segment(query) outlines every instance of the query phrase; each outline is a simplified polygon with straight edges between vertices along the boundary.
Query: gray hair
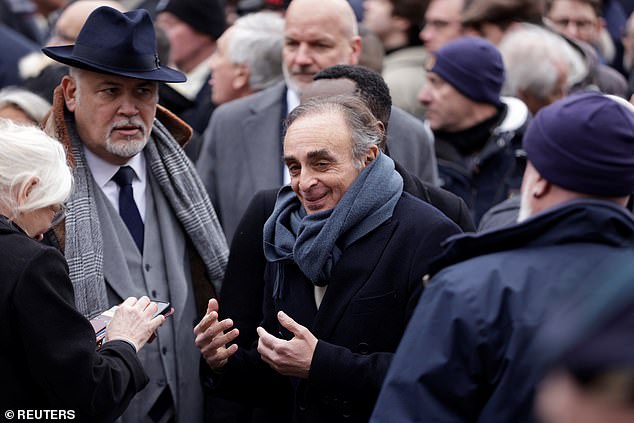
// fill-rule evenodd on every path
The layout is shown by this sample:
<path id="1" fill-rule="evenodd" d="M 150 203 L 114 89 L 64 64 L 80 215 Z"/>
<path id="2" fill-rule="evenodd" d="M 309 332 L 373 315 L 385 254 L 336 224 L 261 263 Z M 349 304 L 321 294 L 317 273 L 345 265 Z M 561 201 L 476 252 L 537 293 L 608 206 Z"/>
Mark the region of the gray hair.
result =
<path id="1" fill-rule="evenodd" d="M 255 91 L 259 91 L 275 84 L 283 79 L 282 62 L 282 53 L 284 42 L 284 19 L 276 13 L 266 11 L 251 14 L 238 18 L 232 27 L 232 32 L 228 44 L 228 58 L 233 63 L 247 65 L 250 73 L 249 80 L 250 88 Z"/>
<path id="2" fill-rule="evenodd" d="M 309 99 L 307 102 L 301 104 L 292 111 L 287 119 L 287 129 L 296 121 L 306 117 L 324 113 L 335 113 L 341 115 L 344 119 L 351 134 L 352 152 L 356 167 L 360 168 L 366 154 L 372 145 L 379 147 L 383 138 L 383 129 L 381 124 L 362 100 L 357 97 L 348 95 L 340 95 L 331 97 L 318 97 Z"/>
<path id="3" fill-rule="evenodd" d="M 51 108 L 51 104 L 43 98 L 32 92 L 22 88 L 16 87 L 8 87 L 0 90 L 0 108 L 7 106 L 13 106 L 19 109 L 27 115 L 34 123 L 38 123 L 42 122 L 45 116 Z"/>
<path id="4" fill-rule="evenodd" d="M 544 99 L 555 89 L 558 75 L 557 63 L 564 63 L 568 69 L 568 78 L 566 82 L 566 90 L 570 88 L 583 79 L 587 71 L 581 58 L 567 42 L 560 36 L 548 30 L 532 24 L 522 24 L 518 28 L 511 31 L 505 36 L 499 46 L 506 67 L 506 80 L 501 94 L 516 96 L 520 90 L 528 92 L 537 98 Z"/>
<path id="5" fill-rule="evenodd" d="M 57 140 L 52 138 L 35 126 L 24 126 L 16 124 L 7 119 L 0 119 L 0 200 L 15 213 L 31 211 L 65 202 L 71 194 L 73 183 L 72 172 L 67 162 L 67 157 L 63 145 Z M 17 203 L 17 193 L 22 186 L 34 177 L 39 182 L 33 187 L 26 203 L 19 207 Z"/>

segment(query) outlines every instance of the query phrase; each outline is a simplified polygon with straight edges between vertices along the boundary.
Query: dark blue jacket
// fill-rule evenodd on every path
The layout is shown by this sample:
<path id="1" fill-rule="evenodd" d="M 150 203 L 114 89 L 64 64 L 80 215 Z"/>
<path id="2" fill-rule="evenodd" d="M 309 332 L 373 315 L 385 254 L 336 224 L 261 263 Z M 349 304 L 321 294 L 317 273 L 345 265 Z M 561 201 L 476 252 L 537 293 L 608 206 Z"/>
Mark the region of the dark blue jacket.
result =
<path id="1" fill-rule="evenodd" d="M 525 154 L 522 148 L 522 138 L 529 121 L 529 113 L 527 108 L 520 100 L 504 97 L 503 101 L 506 108 L 500 122 L 495 125 L 488 140 L 481 150 L 468 156 L 463 156 L 452 143 L 437 135 L 435 147 L 437 157 L 439 174 L 442 188 L 449 190 L 463 199 L 472 212 L 472 216 L 476 225 L 484 213 L 493 206 L 507 199 L 513 194 L 518 193 L 526 163 Z"/>
<path id="2" fill-rule="evenodd" d="M 433 277 L 420 300 L 395 356 L 381 391 L 371 422 L 480 422 L 484 423 L 532 421 L 531 409 L 534 386 L 539 377 L 535 357 L 529 353 L 535 333 L 550 306 L 586 284 L 595 284 L 597 288 L 610 282 L 610 275 L 623 264 L 634 262 L 634 220 L 627 210 L 611 203 L 592 200 L 571 202 L 535 216 L 522 224 L 497 231 L 466 235 L 450 239 L 446 253 L 431 269 L 443 269 Z"/>

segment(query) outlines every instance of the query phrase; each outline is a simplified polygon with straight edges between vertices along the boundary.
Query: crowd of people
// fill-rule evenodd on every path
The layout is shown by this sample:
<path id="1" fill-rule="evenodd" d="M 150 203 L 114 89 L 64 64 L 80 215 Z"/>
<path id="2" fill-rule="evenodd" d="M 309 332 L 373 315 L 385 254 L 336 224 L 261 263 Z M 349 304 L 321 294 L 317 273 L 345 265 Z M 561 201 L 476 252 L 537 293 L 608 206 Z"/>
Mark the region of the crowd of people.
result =
<path id="1" fill-rule="evenodd" d="M 0 63 L 0 268 L 6 274 L 0 286 L 0 411 L 57 410 L 81 422 L 463 422 L 622 423 L 634 421 L 634 179 L 634 1 L 619 0 L 0 0 L 0 41 L 5 52 Z M 97 343 L 94 320 L 109 314 L 104 339 Z M 167 314 L 160 313 L 157 303 L 167 303 Z"/>

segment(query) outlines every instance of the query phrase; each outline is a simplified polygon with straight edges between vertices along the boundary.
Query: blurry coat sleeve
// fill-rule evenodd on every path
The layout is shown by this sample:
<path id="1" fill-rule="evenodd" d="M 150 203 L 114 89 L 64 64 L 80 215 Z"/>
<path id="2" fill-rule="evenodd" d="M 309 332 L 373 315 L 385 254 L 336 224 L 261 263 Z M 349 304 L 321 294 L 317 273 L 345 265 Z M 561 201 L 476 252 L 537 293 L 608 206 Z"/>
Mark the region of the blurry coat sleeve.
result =
<path id="1" fill-rule="evenodd" d="M 478 351 L 487 345 L 486 333 L 478 328 L 477 310 L 473 305 L 474 298 L 466 291 L 453 289 L 451 279 L 438 276 L 430 283 L 416 308 L 394 358 L 372 416 L 371 422 L 412 422 L 416 421 L 453 422 L 467 422 L 478 416 L 478 410 L 469 409 L 470 405 L 478 403 L 480 377 L 482 373 Z"/>

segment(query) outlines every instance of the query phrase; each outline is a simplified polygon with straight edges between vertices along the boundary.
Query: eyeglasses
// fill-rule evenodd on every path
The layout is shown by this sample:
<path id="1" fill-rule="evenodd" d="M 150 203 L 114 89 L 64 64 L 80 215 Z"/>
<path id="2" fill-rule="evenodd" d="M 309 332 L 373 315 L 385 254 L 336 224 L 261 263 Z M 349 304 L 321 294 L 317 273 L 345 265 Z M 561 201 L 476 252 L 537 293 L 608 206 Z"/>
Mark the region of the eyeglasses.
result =
<path id="1" fill-rule="evenodd" d="M 58 208 L 53 217 L 51 223 L 51 227 L 57 226 L 59 224 L 65 219 L 66 215 L 67 208 L 65 204 L 60 204 L 59 203 Z"/>
<path id="2" fill-rule="evenodd" d="M 449 21 L 441 20 L 432 20 L 434 19 L 428 20 L 424 19 L 421 23 L 421 26 L 423 29 L 428 28 L 439 31 L 443 30 L 453 24 L 459 24 L 462 23 L 458 20 Z"/>
<path id="3" fill-rule="evenodd" d="M 567 28 L 571 25 L 575 26 L 578 30 L 583 31 L 589 30 L 595 25 L 596 21 L 594 20 L 581 19 L 579 20 L 570 19 L 566 18 L 556 19 L 551 18 L 550 20 L 556 27 L 561 28 Z"/>

